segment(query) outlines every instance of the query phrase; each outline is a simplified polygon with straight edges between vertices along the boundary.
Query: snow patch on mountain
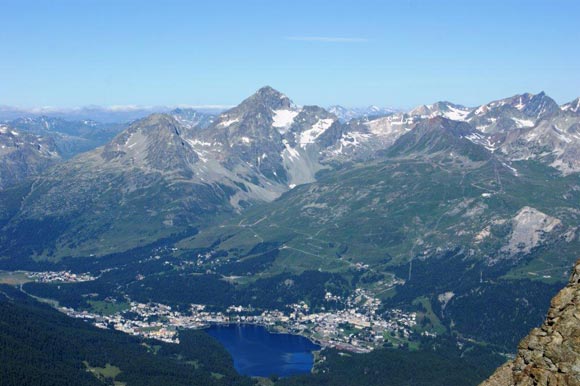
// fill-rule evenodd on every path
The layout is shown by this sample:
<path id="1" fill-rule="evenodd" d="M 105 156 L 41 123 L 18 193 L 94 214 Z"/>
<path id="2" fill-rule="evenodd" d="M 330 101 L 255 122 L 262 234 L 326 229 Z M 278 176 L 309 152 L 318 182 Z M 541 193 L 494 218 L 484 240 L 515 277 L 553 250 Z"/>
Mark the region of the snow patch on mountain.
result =
<path id="1" fill-rule="evenodd" d="M 349 132 L 342 135 L 340 141 L 340 145 L 346 147 L 356 147 L 367 141 L 371 138 L 370 134 L 358 132 Z"/>
<path id="2" fill-rule="evenodd" d="M 522 96 L 519 96 L 518 103 L 513 106 L 516 108 L 516 109 L 521 111 L 522 110 L 526 107 L 526 105 L 523 101 Z"/>
<path id="3" fill-rule="evenodd" d="M 241 120 L 238 118 L 233 118 L 235 119 L 230 119 L 226 121 L 221 121 L 218 126 L 225 127 L 223 128 L 228 127 L 235 123 L 239 122 Z"/>
<path id="4" fill-rule="evenodd" d="M 337 155 L 343 154 L 345 150 L 349 149 L 351 150 L 355 150 L 363 145 L 367 145 L 369 141 L 373 138 L 372 134 L 355 131 L 351 131 L 353 132 L 344 133 L 341 137 L 339 141 L 330 152 L 330 154 Z"/>
<path id="5" fill-rule="evenodd" d="M 385 117 L 370 121 L 366 125 L 371 133 L 377 137 L 381 137 L 389 143 L 391 144 L 402 135 L 410 130 L 419 121 L 415 117 L 411 117 L 405 114 L 396 114 L 391 116 Z"/>
<path id="6" fill-rule="evenodd" d="M 512 120 L 517 124 L 515 125 L 519 128 L 533 127 L 535 124 L 535 122 L 533 120 L 525 119 L 512 118 Z"/>
<path id="7" fill-rule="evenodd" d="M 327 110 L 331 113 L 338 117 L 342 122 L 347 122 L 353 119 L 367 118 L 384 116 L 392 114 L 398 110 L 392 108 L 386 107 L 381 107 L 373 105 L 366 107 L 358 108 L 346 107 L 338 105 L 333 105 L 335 106 L 330 106 Z"/>
<path id="8" fill-rule="evenodd" d="M 465 121 L 467 116 L 470 112 L 470 110 L 466 109 L 462 109 L 456 108 L 452 106 L 449 106 L 449 111 L 445 112 L 444 111 L 441 115 L 446 118 L 453 120 L 460 121 Z"/>
<path id="9" fill-rule="evenodd" d="M 492 152 L 494 152 L 497 150 L 497 146 L 493 143 L 490 137 L 478 132 L 474 132 L 464 137 L 467 139 L 476 144 L 480 145 L 484 147 L 488 150 Z"/>
<path id="10" fill-rule="evenodd" d="M 440 116 L 451 120 L 460 121 L 465 121 L 468 115 L 471 113 L 472 109 L 459 105 L 448 102 L 439 102 L 429 105 L 422 105 L 415 108 L 408 113 L 408 115 L 420 117 L 426 119 Z"/>
<path id="11" fill-rule="evenodd" d="M 287 159 L 291 160 L 296 159 L 300 157 L 299 152 L 295 149 L 291 147 L 287 140 L 284 139 L 283 142 L 285 148 L 282 153 L 281 156 L 283 159 Z"/>
<path id="12" fill-rule="evenodd" d="M 284 134 L 287 129 L 291 126 L 294 121 L 295 117 L 299 114 L 300 110 L 287 110 L 281 109 L 283 110 L 274 110 L 273 113 L 274 113 L 273 118 L 273 122 L 272 126 L 278 129 L 281 134 Z"/>
<path id="13" fill-rule="evenodd" d="M 330 118 L 325 119 L 319 119 L 310 129 L 303 131 L 300 135 L 299 139 L 299 143 L 301 147 L 305 147 L 306 145 L 314 143 L 317 138 L 324 133 L 327 129 L 331 127 L 335 120 Z"/>

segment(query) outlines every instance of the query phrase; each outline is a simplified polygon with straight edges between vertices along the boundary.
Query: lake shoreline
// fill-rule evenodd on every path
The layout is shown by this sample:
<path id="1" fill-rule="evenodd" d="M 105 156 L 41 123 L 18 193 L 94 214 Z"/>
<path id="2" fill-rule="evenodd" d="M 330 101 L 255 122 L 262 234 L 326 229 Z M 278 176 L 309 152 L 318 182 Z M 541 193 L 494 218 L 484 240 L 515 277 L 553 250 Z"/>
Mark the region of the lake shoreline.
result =
<path id="1" fill-rule="evenodd" d="M 304 336 L 274 330 L 265 326 L 252 323 L 218 323 L 204 328 L 205 332 L 219 341 L 230 354 L 234 361 L 234 366 L 240 374 L 255 377 L 269 377 L 273 375 L 283 377 L 311 373 L 315 364 L 316 352 L 322 351 L 323 347 Z"/>

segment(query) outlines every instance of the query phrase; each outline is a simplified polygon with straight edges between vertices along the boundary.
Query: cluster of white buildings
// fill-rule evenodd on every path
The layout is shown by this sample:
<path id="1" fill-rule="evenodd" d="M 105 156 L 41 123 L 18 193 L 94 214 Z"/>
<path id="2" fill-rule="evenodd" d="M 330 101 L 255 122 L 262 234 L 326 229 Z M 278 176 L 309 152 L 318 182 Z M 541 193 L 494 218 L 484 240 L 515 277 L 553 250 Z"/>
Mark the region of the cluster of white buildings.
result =
<path id="1" fill-rule="evenodd" d="M 57 272 L 47 271 L 45 272 L 31 272 L 27 273 L 28 278 L 38 282 L 45 283 L 53 283 L 57 282 L 68 283 L 73 283 L 91 281 L 97 278 L 87 273 L 76 274 L 69 271 L 61 271 Z"/>
<path id="2" fill-rule="evenodd" d="M 192 304 L 187 312 L 180 312 L 165 304 L 129 302 L 129 309 L 110 315 L 99 315 L 85 311 L 78 311 L 68 308 L 60 308 L 70 316 L 89 320 L 97 326 L 103 328 L 111 328 L 131 334 L 179 344 L 178 329 L 197 329 L 216 324 L 225 324 L 238 323 L 260 325 L 279 331 L 303 335 L 326 347 L 333 347 L 356 352 L 367 352 L 383 344 L 385 333 L 394 333 L 407 339 L 411 334 L 416 323 L 416 314 L 396 309 L 389 312 L 387 320 L 378 315 L 380 301 L 361 289 L 357 289 L 354 294 L 345 299 L 327 292 L 325 299 L 329 301 L 339 301 L 345 305 L 345 309 L 334 311 L 311 312 L 310 307 L 304 302 L 289 305 L 286 312 L 278 310 L 267 310 L 257 314 L 255 309 L 237 305 L 229 306 L 225 312 L 208 311 L 206 306 L 201 304 Z"/>
<path id="3" fill-rule="evenodd" d="M 406 338 L 410 337 L 417 322 L 417 313 L 406 313 L 401 310 L 391 310 L 388 320 L 378 315 L 380 300 L 373 297 L 362 289 L 357 289 L 354 294 L 345 299 L 327 292 L 324 298 L 328 301 L 339 301 L 346 305 L 346 309 L 329 312 L 305 313 L 296 310 L 291 315 L 291 321 L 296 322 L 290 326 L 290 331 L 308 336 L 313 338 L 324 346 L 334 347 L 357 352 L 368 352 L 380 345 L 384 342 L 384 333 L 394 333 L 399 336 Z"/>

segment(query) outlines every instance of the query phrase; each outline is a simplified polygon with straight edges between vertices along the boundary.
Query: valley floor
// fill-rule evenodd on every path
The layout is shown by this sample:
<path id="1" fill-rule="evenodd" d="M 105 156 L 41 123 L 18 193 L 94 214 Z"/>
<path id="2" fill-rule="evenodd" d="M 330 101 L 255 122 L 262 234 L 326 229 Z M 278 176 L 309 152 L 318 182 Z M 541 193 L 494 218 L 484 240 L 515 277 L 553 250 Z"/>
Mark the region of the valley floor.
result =
<path id="1" fill-rule="evenodd" d="M 199 304 L 191 304 L 187 312 L 174 311 L 171 306 L 158 303 L 141 303 L 130 300 L 126 294 L 125 302 L 118 302 L 115 298 L 92 302 L 93 310 L 76 310 L 71 307 L 55 306 L 58 310 L 71 317 L 88 321 L 101 328 L 106 329 L 110 328 L 133 335 L 159 340 L 170 343 L 179 343 L 178 329 L 201 329 L 211 325 L 239 323 L 265 326 L 273 331 L 284 332 L 304 336 L 323 346 L 358 353 L 369 352 L 388 343 L 397 346 L 406 343 L 416 333 L 417 317 L 416 312 L 405 312 L 400 309 L 392 309 L 386 318 L 377 312 L 381 301 L 362 289 L 357 289 L 355 293 L 344 299 L 327 291 L 326 299 L 340 302 L 345 305 L 344 309 L 324 312 L 312 312 L 305 302 L 287 305 L 286 310 L 258 310 L 248 307 L 232 305 L 224 311 L 210 311 L 207 305 Z M 68 272 L 40 272 L 30 273 L 22 271 L 18 273 L 21 282 L 32 281 L 47 283 L 71 283 L 95 280 L 88 274 L 72 274 Z M 434 333 L 422 332 L 426 334 L 435 335 Z M 3 277 L 11 277 L 7 273 Z"/>

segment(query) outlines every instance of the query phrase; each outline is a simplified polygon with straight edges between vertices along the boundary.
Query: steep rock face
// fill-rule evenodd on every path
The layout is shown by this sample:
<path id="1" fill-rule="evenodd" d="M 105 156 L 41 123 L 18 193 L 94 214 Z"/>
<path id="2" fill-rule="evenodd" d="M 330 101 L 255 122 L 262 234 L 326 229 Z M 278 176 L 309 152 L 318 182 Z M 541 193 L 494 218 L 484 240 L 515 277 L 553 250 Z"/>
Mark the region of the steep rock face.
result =
<path id="1" fill-rule="evenodd" d="M 542 243 L 546 237 L 557 229 L 563 225 L 560 220 L 539 211 L 537 209 L 526 206 L 520 210 L 512 220 L 512 231 L 509 239 L 509 243 L 502 248 L 502 252 L 505 252 L 511 255 L 519 253 L 529 253 L 535 247 Z"/>
<path id="2" fill-rule="evenodd" d="M 346 125 L 340 122 L 336 116 L 317 106 L 297 106 L 285 95 L 269 87 L 263 87 L 239 105 L 219 115 L 212 124 L 195 135 L 191 142 L 195 151 L 217 161 L 225 168 L 247 178 L 270 190 L 274 189 L 277 195 L 293 186 L 314 181 L 314 174 L 323 168 L 324 159 L 322 152 L 336 145 L 344 132 Z"/>
<path id="3" fill-rule="evenodd" d="M 481 384 L 481 386 L 523 386 L 540 385 L 561 386 L 565 385 L 574 386 L 580 385 L 580 261 L 578 259 L 568 285 L 553 298 L 546 320 L 540 328 L 536 328 L 525 338 L 521 341 L 516 358 L 498 369 L 488 380 Z"/>
<path id="4" fill-rule="evenodd" d="M 169 115 L 161 114 L 154 114 L 145 119 L 136 122 L 106 145 L 100 156 L 106 161 L 117 164 L 125 168 L 135 167 L 145 169 L 176 172 L 186 178 L 193 176 L 192 166 L 200 159 L 183 137 L 179 123 Z"/>

